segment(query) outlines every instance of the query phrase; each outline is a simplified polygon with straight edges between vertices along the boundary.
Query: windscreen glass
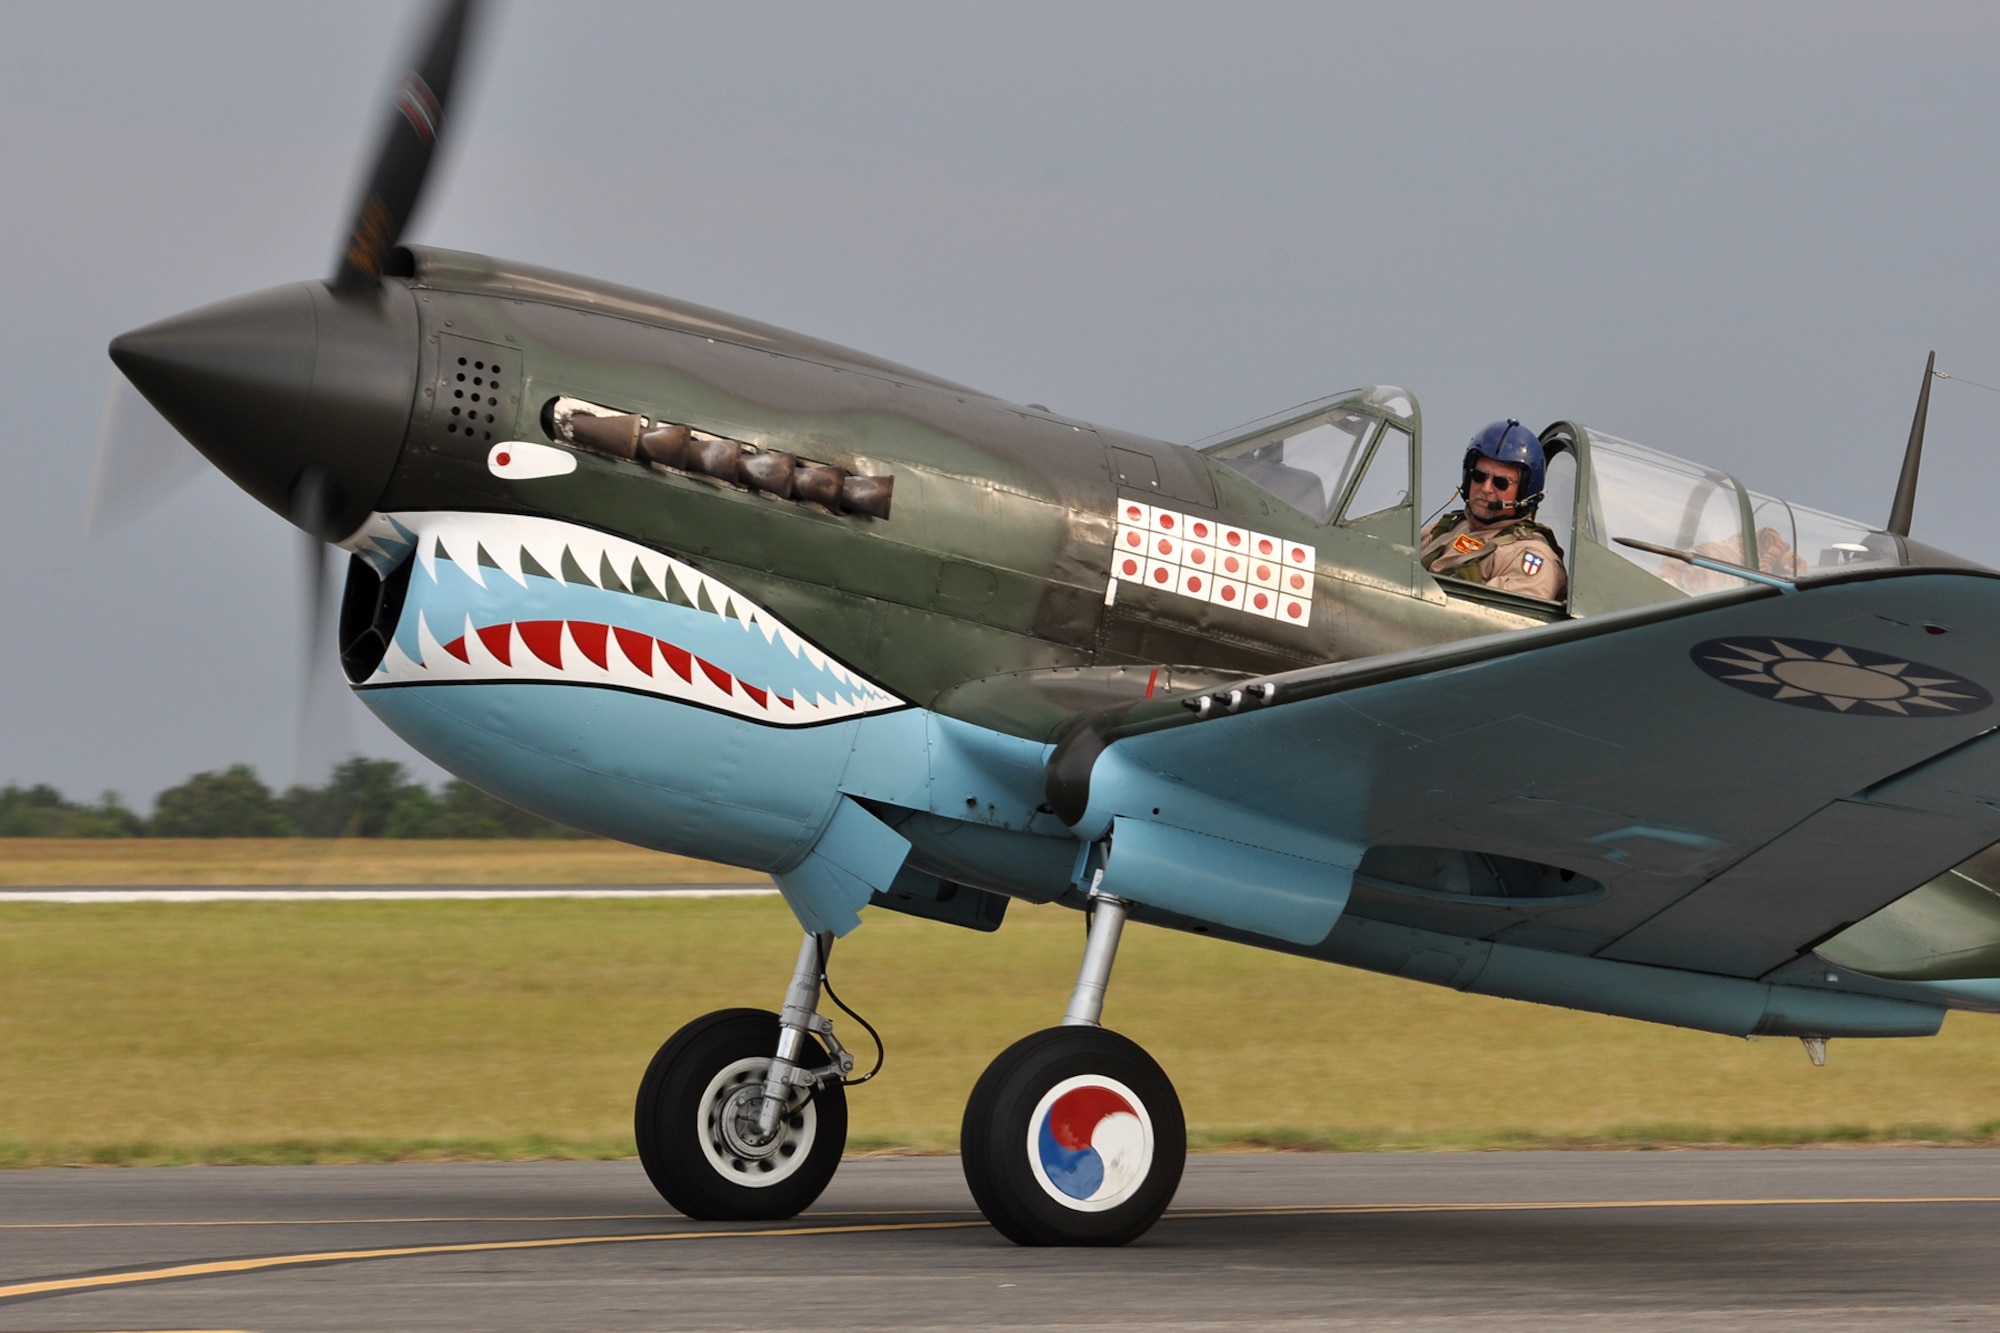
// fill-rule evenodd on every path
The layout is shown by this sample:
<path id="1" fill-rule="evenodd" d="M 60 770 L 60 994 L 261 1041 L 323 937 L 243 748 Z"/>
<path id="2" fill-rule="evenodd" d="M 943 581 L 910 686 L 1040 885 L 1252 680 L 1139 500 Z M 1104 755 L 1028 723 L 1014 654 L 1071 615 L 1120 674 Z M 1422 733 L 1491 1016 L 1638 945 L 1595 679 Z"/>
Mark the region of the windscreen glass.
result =
<path id="1" fill-rule="evenodd" d="M 1349 482 L 1376 424 L 1376 418 L 1359 412 L 1341 411 L 1300 423 L 1284 432 L 1225 446 L 1208 456 L 1237 472 L 1288 505 L 1319 522 L 1325 522 Z"/>
<path id="2" fill-rule="evenodd" d="M 1386 425 L 1364 473 L 1355 487 L 1342 516 L 1343 522 L 1350 523 L 1381 513 L 1406 507 L 1410 502 L 1411 454 L 1412 436 L 1397 427 Z"/>

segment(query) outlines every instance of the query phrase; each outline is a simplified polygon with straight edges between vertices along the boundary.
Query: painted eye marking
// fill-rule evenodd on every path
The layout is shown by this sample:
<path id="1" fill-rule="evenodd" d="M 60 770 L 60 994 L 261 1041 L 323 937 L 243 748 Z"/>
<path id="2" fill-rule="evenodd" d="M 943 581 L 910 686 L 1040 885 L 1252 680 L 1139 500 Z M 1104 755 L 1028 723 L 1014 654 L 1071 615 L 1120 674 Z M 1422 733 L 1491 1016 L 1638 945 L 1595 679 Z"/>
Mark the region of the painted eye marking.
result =
<path id="1" fill-rule="evenodd" d="M 528 441 L 511 441 L 494 445 L 488 454 L 487 463 L 492 475 L 510 480 L 529 480 L 566 475 L 575 471 L 577 464 L 576 456 L 568 450 Z"/>

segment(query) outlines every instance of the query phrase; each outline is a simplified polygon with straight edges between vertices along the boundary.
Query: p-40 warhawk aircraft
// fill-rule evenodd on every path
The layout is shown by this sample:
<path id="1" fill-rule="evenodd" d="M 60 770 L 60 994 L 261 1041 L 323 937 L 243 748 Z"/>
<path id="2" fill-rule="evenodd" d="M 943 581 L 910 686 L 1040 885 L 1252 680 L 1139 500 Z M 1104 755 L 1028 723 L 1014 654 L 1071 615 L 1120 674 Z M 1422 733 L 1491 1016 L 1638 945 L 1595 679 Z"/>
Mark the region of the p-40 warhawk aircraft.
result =
<path id="1" fill-rule="evenodd" d="M 444 767 L 512 803 L 605 837 L 771 873 L 804 931 L 780 1011 L 726 1010 L 691 1021 L 662 1046 L 639 1087 L 635 1131 L 644 1169 L 670 1204 L 697 1218 L 782 1218 L 811 1205 L 839 1164 L 852 1059 L 818 1010 L 830 947 L 872 906 L 990 932 L 1014 898 L 1091 913 L 1077 983 L 1060 1022 L 1002 1051 L 971 1092 L 961 1139 L 967 1181 L 992 1224 L 1021 1244 L 1120 1244 L 1143 1233 L 1170 1202 L 1185 1158 L 1184 1118 L 1169 1079 L 1141 1048 L 1098 1024 L 1123 925 L 1132 920 L 1471 991 L 1726 1033 L 1828 1038 L 1930 1035 L 1950 1008 L 2000 1010 L 2000 575 L 1908 539 L 1916 434 L 1892 519 L 1881 531 L 1747 490 L 1730 476 L 1564 421 L 1538 434 L 1548 471 L 1540 517 L 1564 551 L 1569 583 L 1559 602 L 1431 574 L 1418 557 L 1421 415 L 1413 395 L 1386 385 L 1335 395 L 1195 448 L 1113 431 L 742 318 L 593 280 L 399 241 L 432 154 L 468 14 L 450 3 L 397 100 L 385 145 L 334 275 L 231 300 L 122 335 L 110 347 L 116 366 L 200 452 L 257 499 L 349 557 L 337 642 L 347 679 L 378 718 Z"/>

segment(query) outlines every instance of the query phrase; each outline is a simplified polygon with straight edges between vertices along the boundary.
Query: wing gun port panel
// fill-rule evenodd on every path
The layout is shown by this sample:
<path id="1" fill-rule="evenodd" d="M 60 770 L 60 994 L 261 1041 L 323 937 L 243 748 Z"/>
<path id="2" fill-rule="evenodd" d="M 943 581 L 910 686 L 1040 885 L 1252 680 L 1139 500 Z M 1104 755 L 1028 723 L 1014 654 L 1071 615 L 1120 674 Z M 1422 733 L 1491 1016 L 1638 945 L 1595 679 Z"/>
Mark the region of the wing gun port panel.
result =
<path id="1" fill-rule="evenodd" d="M 859 514 L 887 520 L 894 488 L 894 476 L 860 476 L 840 467 L 703 431 L 682 423 L 659 421 L 567 396 L 557 396 L 543 405 L 542 427 L 550 440 L 671 472 L 701 476 L 780 499 L 815 505 L 835 514 Z"/>

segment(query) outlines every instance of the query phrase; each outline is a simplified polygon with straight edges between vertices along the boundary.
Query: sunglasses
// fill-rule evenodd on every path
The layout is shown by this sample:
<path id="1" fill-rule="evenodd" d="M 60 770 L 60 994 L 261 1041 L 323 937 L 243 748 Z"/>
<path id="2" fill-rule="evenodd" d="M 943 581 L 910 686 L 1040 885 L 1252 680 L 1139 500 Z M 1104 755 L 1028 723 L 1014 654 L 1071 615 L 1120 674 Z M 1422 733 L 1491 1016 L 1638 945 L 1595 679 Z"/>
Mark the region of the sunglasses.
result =
<path id="1" fill-rule="evenodd" d="M 1516 479 L 1511 476 L 1493 473 L 1476 468 L 1472 473 L 1473 485 L 1483 483 L 1489 485 L 1497 492 L 1504 494 L 1512 489 Z"/>

